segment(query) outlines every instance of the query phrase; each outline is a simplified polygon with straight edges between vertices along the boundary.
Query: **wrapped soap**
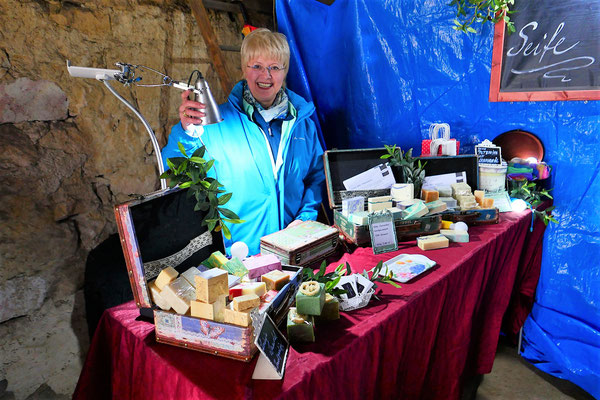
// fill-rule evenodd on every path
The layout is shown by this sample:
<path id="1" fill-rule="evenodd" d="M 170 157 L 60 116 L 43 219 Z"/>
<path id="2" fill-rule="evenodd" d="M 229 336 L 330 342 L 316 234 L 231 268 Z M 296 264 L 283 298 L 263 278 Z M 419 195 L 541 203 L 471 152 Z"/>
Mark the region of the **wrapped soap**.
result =
<path id="1" fill-rule="evenodd" d="M 442 212 L 448 209 L 446 203 L 440 200 L 436 200 L 425 204 L 429 211 L 428 210 L 428 215 L 430 215 Z"/>
<path id="2" fill-rule="evenodd" d="M 195 267 L 192 267 L 187 270 L 180 275 L 193 286 L 195 287 L 195 276 L 199 276 L 200 275 L 202 271 Z"/>
<path id="3" fill-rule="evenodd" d="M 320 315 L 325 302 L 325 284 L 314 281 L 308 281 L 302 283 L 296 295 L 296 307 L 299 314 Z"/>
<path id="4" fill-rule="evenodd" d="M 314 327 L 314 319 L 312 315 L 305 315 L 298 313 L 296 307 L 290 307 L 287 319 L 287 335 L 290 342 L 315 342 Z"/>
<path id="5" fill-rule="evenodd" d="M 391 186 L 390 193 L 393 201 L 397 202 L 399 201 L 414 200 L 414 183 L 406 183 L 400 184 L 398 183 Z"/>
<path id="6" fill-rule="evenodd" d="M 364 206 L 365 198 L 361 196 L 350 198 L 342 200 L 342 214 L 347 217 L 351 214 L 357 212 L 364 211 Z"/>

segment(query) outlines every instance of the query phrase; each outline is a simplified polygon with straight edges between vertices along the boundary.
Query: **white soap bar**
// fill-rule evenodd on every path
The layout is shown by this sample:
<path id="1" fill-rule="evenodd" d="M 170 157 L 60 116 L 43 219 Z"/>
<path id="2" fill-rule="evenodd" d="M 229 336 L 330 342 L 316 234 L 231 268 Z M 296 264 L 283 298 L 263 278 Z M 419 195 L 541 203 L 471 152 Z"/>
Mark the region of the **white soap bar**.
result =
<path id="1" fill-rule="evenodd" d="M 454 242 L 465 243 L 469 242 L 469 235 L 467 231 L 457 230 L 449 230 L 443 229 L 441 230 L 440 231 L 440 235 L 441 234 L 448 238 L 450 242 Z"/>
<path id="2" fill-rule="evenodd" d="M 368 223 L 368 217 L 369 213 L 366 211 L 363 211 L 359 212 L 350 214 L 348 218 L 350 222 L 360 225 L 367 225 Z"/>
<path id="3" fill-rule="evenodd" d="M 184 314 L 189 310 L 191 301 L 195 299 L 195 289 L 189 282 L 182 277 L 180 277 L 165 287 L 161 292 L 161 294 L 168 304 L 179 314 Z"/>
<path id="4" fill-rule="evenodd" d="M 178 276 L 178 272 L 172 267 L 167 267 L 160 272 L 155 282 L 155 283 L 159 290 L 163 290 L 165 286 L 169 284 L 174 281 L 177 277 Z"/>
<path id="5" fill-rule="evenodd" d="M 167 311 L 172 308 L 171 307 L 161 294 L 161 292 L 156 285 L 155 282 L 151 282 L 149 285 L 150 290 L 153 303 L 163 310 Z"/>
<path id="6" fill-rule="evenodd" d="M 423 236 L 417 238 L 417 244 L 420 249 L 425 250 L 430 250 L 449 247 L 449 240 L 444 235 L 438 234 Z"/>
<path id="7" fill-rule="evenodd" d="M 191 285 L 195 287 L 195 276 L 200 276 L 201 272 L 198 268 L 194 267 L 192 267 L 187 270 L 180 275 L 187 280 Z"/>
<path id="8" fill-rule="evenodd" d="M 383 210 L 387 208 L 391 208 L 393 206 L 391 196 L 381 196 L 377 197 L 372 197 L 368 199 L 368 212 L 371 213 L 375 211 L 378 211 Z"/>
<path id="9" fill-rule="evenodd" d="M 405 183 L 403 184 L 394 184 L 391 188 L 390 193 L 393 201 L 399 201 L 414 200 L 414 184 L 410 183 Z"/>

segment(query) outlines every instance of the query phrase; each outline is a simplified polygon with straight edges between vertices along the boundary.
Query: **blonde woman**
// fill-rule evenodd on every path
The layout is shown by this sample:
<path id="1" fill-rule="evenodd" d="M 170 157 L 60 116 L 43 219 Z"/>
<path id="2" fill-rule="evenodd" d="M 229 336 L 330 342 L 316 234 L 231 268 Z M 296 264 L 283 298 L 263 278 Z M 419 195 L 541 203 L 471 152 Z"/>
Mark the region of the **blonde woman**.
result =
<path id="1" fill-rule="evenodd" d="M 233 240 L 224 239 L 227 252 L 234 241 L 244 241 L 248 246 L 252 255 L 260 252 L 259 243 L 261 237 L 305 220 L 315 220 L 321 202 L 324 183 L 324 176 L 321 147 L 314 124 L 310 117 L 315 111 L 314 105 L 285 87 L 285 80 L 289 67 L 290 51 L 285 35 L 264 29 L 257 29 L 249 34 L 243 41 L 241 49 L 241 64 L 244 79 L 237 83 L 230 93 L 228 101 L 219 107 L 223 122 L 203 127 L 197 125 L 202 114 L 203 104 L 188 100 L 188 92 L 184 92 L 179 110 L 180 122 L 172 128 L 167 146 L 162 151 L 163 159 L 180 156 L 177 143 L 181 142 L 189 155 L 204 143 L 208 155 L 215 160 L 214 168 L 219 180 L 233 196 L 226 206 L 247 222 L 240 224 L 228 224 Z"/>

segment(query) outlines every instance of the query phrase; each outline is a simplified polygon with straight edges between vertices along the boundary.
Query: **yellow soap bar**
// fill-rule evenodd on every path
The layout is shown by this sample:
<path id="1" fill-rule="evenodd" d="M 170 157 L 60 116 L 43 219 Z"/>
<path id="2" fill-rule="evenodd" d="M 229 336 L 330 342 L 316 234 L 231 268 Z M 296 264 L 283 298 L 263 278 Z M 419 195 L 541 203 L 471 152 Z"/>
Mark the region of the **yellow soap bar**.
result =
<path id="1" fill-rule="evenodd" d="M 435 235 L 422 236 L 417 238 L 417 244 L 420 249 L 425 250 L 430 250 L 449 247 L 449 242 L 448 238 L 440 234 L 433 234 Z"/>
<path id="2" fill-rule="evenodd" d="M 422 189 L 422 196 L 421 196 L 425 203 L 429 203 L 435 201 L 439 199 L 439 192 L 435 190 L 432 190 Z"/>
<path id="3" fill-rule="evenodd" d="M 192 285 L 189 284 L 183 277 L 179 277 L 165 287 L 161 292 L 161 294 L 168 304 L 179 314 L 184 314 L 189 310 L 191 301 L 194 300 L 195 295 L 195 291 Z"/>
<path id="4" fill-rule="evenodd" d="M 241 288 L 241 295 L 255 294 L 259 297 L 263 295 L 267 292 L 265 282 L 246 282 L 236 286 L 231 289 L 237 288 Z"/>
<path id="5" fill-rule="evenodd" d="M 213 268 L 203 272 L 201 274 L 194 277 L 196 285 L 196 299 L 206 303 L 212 303 L 218 300 L 219 296 L 229 294 L 228 275 L 226 271 L 217 268 Z"/>
<path id="6" fill-rule="evenodd" d="M 481 205 L 484 198 L 485 192 L 482 190 L 475 190 L 473 193 L 475 197 L 476 202 L 480 205 Z"/>
<path id="7" fill-rule="evenodd" d="M 218 322 L 224 322 L 224 311 L 226 307 L 226 295 L 221 295 L 215 302 L 211 303 L 206 303 L 195 300 L 191 301 L 191 316 L 211 320 Z"/>
<path id="8" fill-rule="evenodd" d="M 481 207 L 486 209 L 495 207 L 494 206 L 494 199 L 492 198 L 483 198 L 482 200 Z"/>
<path id="9" fill-rule="evenodd" d="M 279 290 L 289 282 L 290 276 L 286 273 L 280 270 L 273 270 L 261 276 L 261 281 L 265 283 L 267 291 L 272 290 Z"/>
<path id="10" fill-rule="evenodd" d="M 172 282 L 177 278 L 178 274 L 178 272 L 172 267 L 167 267 L 160 272 L 155 282 L 156 285 L 158 289 L 162 291 L 166 285 L 170 284 Z"/>
<path id="11" fill-rule="evenodd" d="M 151 282 L 149 285 L 150 292 L 153 303 L 163 310 L 168 311 L 171 307 L 161 294 L 161 292 L 156 285 L 155 282 Z"/>
<path id="12" fill-rule="evenodd" d="M 260 305 L 260 298 L 254 294 L 250 294 L 248 295 L 244 295 L 233 298 L 232 306 L 235 311 L 242 311 L 254 308 Z"/>
<path id="13" fill-rule="evenodd" d="M 448 221 L 442 220 L 442 229 L 450 229 L 451 224 L 453 224 L 453 222 L 452 221 Z"/>
<path id="14" fill-rule="evenodd" d="M 251 323 L 250 313 L 242 311 L 236 311 L 231 309 L 225 308 L 224 311 L 224 322 L 235 325 L 244 327 L 248 327 Z"/>

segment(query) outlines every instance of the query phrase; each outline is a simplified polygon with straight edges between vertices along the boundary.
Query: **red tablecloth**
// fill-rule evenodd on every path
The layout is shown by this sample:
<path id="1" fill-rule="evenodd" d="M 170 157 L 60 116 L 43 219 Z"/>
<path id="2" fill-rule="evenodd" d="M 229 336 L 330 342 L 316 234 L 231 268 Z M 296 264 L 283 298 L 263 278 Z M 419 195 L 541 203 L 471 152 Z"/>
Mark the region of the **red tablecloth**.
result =
<path id="1" fill-rule="evenodd" d="M 463 378 L 476 374 L 490 373 L 492 367 L 502 320 L 510 299 L 530 222 L 530 212 L 521 213 L 502 213 L 498 224 L 470 228 L 470 243 L 452 243 L 450 248 L 423 252 L 413 242 L 401 243 L 399 251 L 375 256 L 370 248 L 360 248 L 328 266 L 333 268 L 346 260 L 357 273 L 399 253 L 423 254 L 439 263 L 433 269 L 399 289 L 381 284 L 377 294 L 381 301 L 372 300 L 369 307 L 343 314 L 341 320 L 317 326 L 315 344 L 295 345 L 291 348 L 284 379 L 280 381 L 253 381 L 251 377 L 256 360 L 246 363 L 156 343 L 152 324 L 135 320 L 139 314 L 133 301 L 105 311 L 97 329 L 73 398 L 98 398 L 185 399 L 208 398 L 230 399 L 239 398 L 323 398 L 360 398 L 459 399 Z"/>

